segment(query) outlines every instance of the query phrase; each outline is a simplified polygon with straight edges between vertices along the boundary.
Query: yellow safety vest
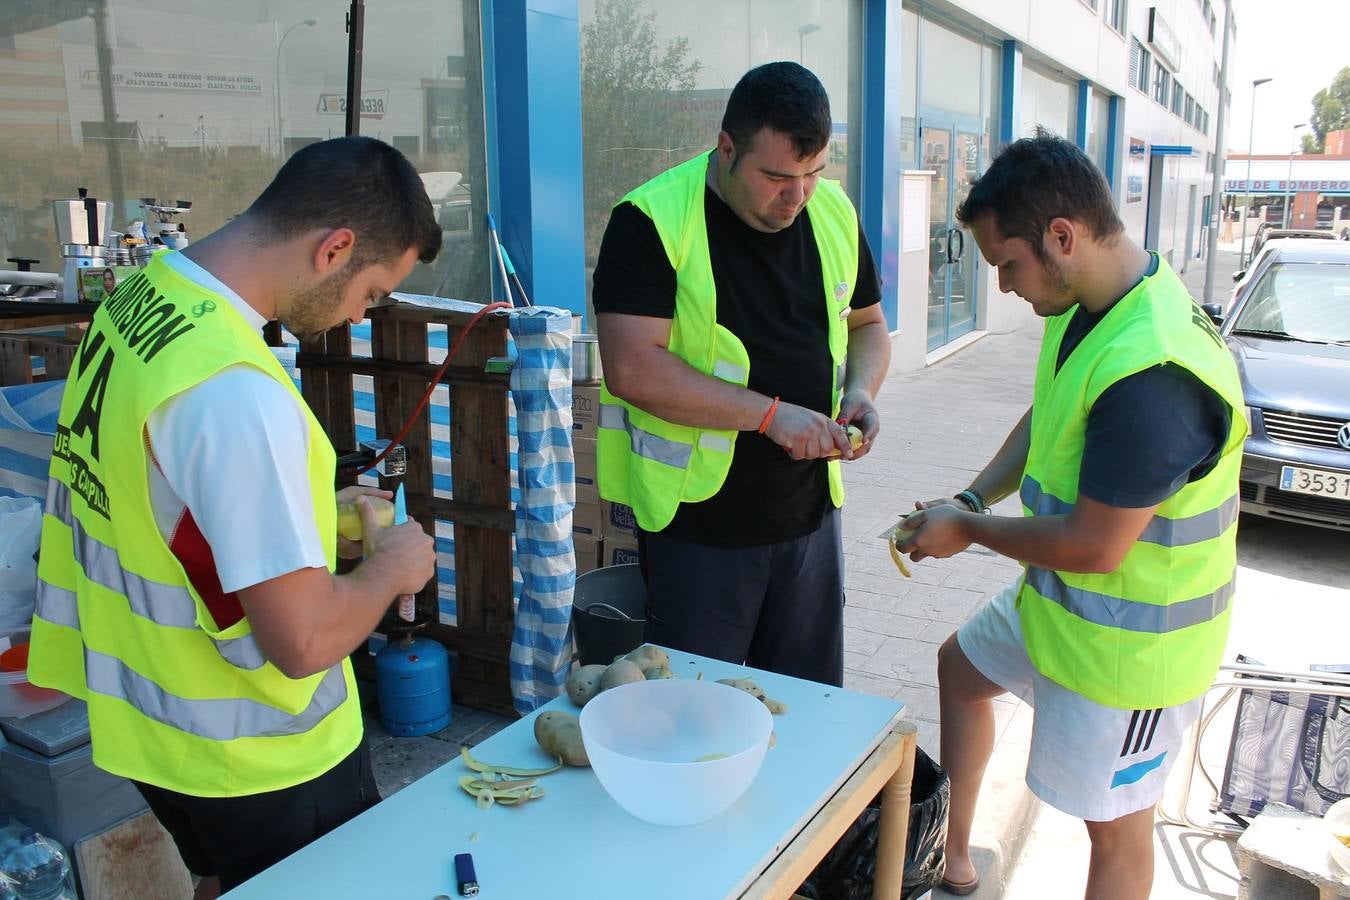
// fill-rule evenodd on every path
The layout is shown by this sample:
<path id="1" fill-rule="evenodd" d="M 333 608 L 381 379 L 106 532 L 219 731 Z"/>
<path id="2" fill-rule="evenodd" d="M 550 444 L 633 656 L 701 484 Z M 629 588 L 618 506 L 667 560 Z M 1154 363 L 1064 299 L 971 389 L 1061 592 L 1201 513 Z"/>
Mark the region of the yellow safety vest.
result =
<path id="1" fill-rule="evenodd" d="M 702 428 L 668 422 L 612 395 L 602 381 L 597 436 L 597 464 L 601 497 L 632 506 L 640 528 L 654 533 L 667 527 L 681 502 L 697 502 L 713 497 L 722 486 L 729 471 L 738 431 Z M 749 382 L 749 355 L 742 341 L 716 321 L 717 302 L 703 205 L 709 157 L 706 153 L 666 171 L 632 191 L 620 202 L 631 202 L 653 221 L 677 278 L 676 303 L 668 349 L 698 371 L 743 387 Z M 837 181 L 822 179 L 806 207 L 822 265 L 824 310 L 828 323 L 828 342 L 833 363 L 832 416 L 838 415 L 848 340 L 846 313 L 853 295 L 859 256 L 857 212 Z M 831 497 L 835 507 L 843 504 L 844 492 L 839 460 L 827 462 Z"/>
<path id="2" fill-rule="evenodd" d="M 1210 472 L 1165 500 L 1115 572 L 1086 574 L 1028 566 L 1018 599 L 1022 629 L 1030 661 L 1048 678 L 1103 705 L 1131 710 L 1175 706 L 1201 695 L 1213 680 L 1226 642 L 1234 587 L 1239 472 L 1246 427 L 1242 390 L 1233 359 L 1217 332 L 1166 262 L 1159 259 L 1159 268 L 1118 301 L 1073 351 L 1057 374 L 1054 366 L 1073 311 L 1048 319 L 1037 369 L 1028 460 L 1019 492 L 1026 516 L 1069 514 L 1076 501 L 1088 413 L 1105 390 L 1127 376 L 1164 363 L 1182 365 L 1217 393 L 1230 406 L 1231 426 L 1218 462 Z"/>
<path id="3" fill-rule="evenodd" d="M 98 310 L 74 361 L 60 409 L 41 539 L 38 598 L 31 639 L 30 680 L 87 700 L 94 763 L 106 771 L 189 795 L 218 797 L 247 795 L 294 786 L 322 774 L 355 749 L 363 733 L 359 702 L 349 661 L 302 679 L 289 679 L 264 658 L 246 618 L 220 629 L 157 528 L 151 507 L 144 430 L 151 410 L 230 365 L 245 363 L 258 367 L 294 393 L 309 422 L 308 470 L 315 517 L 332 570 L 336 552 L 335 452 L 269 348 L 227 299 L 190 282 L 159 257 L 121 286 Z"/>

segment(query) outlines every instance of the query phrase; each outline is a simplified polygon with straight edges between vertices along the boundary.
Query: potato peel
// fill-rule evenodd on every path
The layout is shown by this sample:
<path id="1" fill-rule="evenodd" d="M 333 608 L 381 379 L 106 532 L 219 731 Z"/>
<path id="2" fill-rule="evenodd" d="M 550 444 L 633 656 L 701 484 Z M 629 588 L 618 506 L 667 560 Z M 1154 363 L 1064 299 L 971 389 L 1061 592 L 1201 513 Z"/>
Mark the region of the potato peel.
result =
<path id="1" fill-rule="evenodd" d="M 904 558 L 898 549 L 893 536 L 888 542 L 888 546 L 892 560 L 900 573 L 906 578 L 912 578 L 911 573 L 904 560 Z"/>
<path id="2" fill-rule="evenodd" d="M 505 766 L 483 762 L 473 757 L 467 745 L 461 745 L 461 757 L 464 762 L 471 770 L 482 773 L 497 774 L 526 778 L 550 774 L 563 768 L 561 763 L 549 768 L 528 768 Z"/>

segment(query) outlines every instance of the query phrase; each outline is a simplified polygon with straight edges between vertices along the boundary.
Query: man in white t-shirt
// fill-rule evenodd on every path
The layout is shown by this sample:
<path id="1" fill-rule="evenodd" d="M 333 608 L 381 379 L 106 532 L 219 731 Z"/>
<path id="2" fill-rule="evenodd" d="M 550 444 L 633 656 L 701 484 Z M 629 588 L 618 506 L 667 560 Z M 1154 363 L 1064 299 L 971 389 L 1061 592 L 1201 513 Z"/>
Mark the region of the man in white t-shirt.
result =
<path id="1" fill-rule="evenodd" d="M 416 522 L 378 529 L 368 502 L 360 498 L 365 544 L 348 542 L 333 534 L 330 502 L 389 493 L 359 486 L 333 494 L 333 449 L 258 335 L 267 321 L 279 321 L 304 338 L 362 318 L 368 305 L 396 289 L 418 262 L 436 257 L 442 236 L 417 171 L 396 149 L 368 137 L 325 141 L 299 150 L 246 212 L 185 250 L 160 253 L 145 270 L 123 282 L 96 315 L 68 382 L 52 469 L 33 642 L 33 678 L 88 699 L 95 764 L 133 780 L 199 880 L 198 898 L 227 891 L 377 802 L 348 660 L 398 595 L 417 593 L 435 574 L 434 541 Z M 366 559 L 344 576 L 329 570 L 334 543 L 339 556 Z M 84 490 L 91 484 L 108 487 L 103 496 Z"/>

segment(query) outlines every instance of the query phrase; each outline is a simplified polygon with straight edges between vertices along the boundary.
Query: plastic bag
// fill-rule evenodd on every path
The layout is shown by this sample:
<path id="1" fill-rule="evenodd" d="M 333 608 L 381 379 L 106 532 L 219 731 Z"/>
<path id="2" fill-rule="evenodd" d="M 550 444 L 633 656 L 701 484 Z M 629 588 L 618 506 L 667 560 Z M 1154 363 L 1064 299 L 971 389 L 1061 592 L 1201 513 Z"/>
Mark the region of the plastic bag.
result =
<path id="1" fill-rule="evenodd" d="M 950 781 L 947 773 L 921 749 L 916 749 L 915 771 L 911 789 L 911 802 L 905 854 L 902 900 L 921 896 L 940 882 L 945 870 L 945 846 L 950 800 Z M 880 823 L 880 799 L 878 795 L 864 810 L 798 890 L 798 894 L 811 900 L 868 900 L 872 897 Z"/>
<path id="2" fill-rule="evenodd" d="M 0 497 L 0 629 L 27 627 L 31 621 L 34 609 L 37 579 L 35 555 L 39 545 L 42 517 L 42 506 L 30 497 Z"/>

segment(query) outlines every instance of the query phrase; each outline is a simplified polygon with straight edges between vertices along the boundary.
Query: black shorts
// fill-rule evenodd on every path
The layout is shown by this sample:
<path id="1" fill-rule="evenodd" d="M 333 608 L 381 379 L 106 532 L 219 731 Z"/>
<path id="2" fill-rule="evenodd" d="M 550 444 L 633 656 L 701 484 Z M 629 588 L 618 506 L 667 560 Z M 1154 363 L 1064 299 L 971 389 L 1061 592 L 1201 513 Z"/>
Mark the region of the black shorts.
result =
<path id="1" fill-rule="evenodd" d="M 198 876 L 219 876 L 222 890 L 226 892 L 378 803 L 379 799 L 364 738 L 359 748 L 331 769 L 313 780 L 286 789 L 239 797 L 212 798 L 191 796 L 139 782 L 133 782 L 175 842 L 188 869 Z"/>

